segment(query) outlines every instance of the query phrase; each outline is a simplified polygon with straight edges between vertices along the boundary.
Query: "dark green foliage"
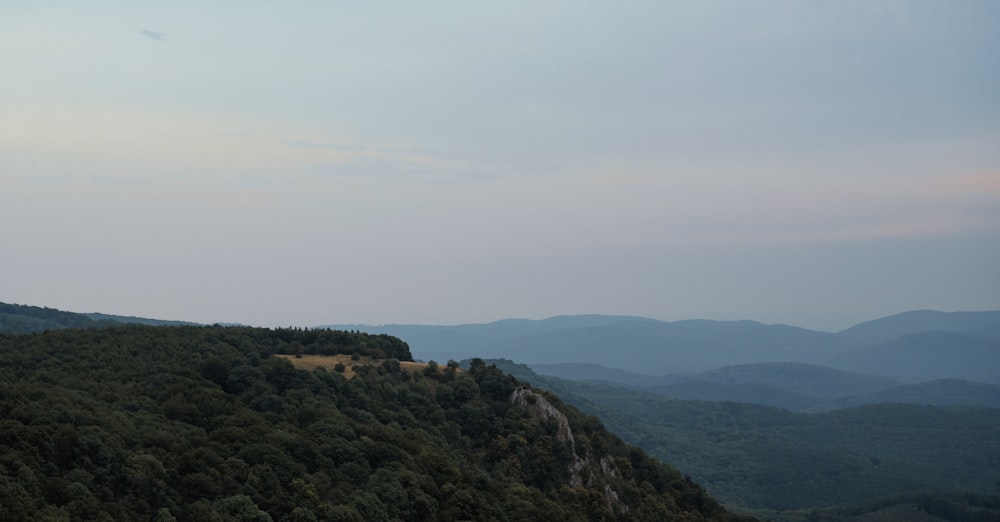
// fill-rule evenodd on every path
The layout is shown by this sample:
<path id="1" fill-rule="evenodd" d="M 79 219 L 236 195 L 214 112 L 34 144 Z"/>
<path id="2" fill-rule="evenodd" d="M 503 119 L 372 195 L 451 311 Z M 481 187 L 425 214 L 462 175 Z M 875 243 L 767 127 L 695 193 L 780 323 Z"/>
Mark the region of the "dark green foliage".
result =
<path id="1" fill-rule="evenodd" d="M 406 344 L 392 337 L 323 330 L 133 326 L 102 329 L 67 330 L 0 338 L 0 520 L 510 520 L 601 520 L 728 519 L 733 517 L 686 478 L 608 433 L 594 417 L 587 417 L 550 395 L 533 395 L 533 404 L 515 405 L 510 396 L 522 383 L 481 361 L 472 361 L 469 371 L 459 371 L 457 363 L 415 374 L 404 372 L 399 362 L 411 360 Z M 339 353 L 382 358 L 375 364 L 356 367 L 357 375 L 348 381 L 340 371 L 301 371 L 275 353 L 293 353 L 299 346 L 304 353 Z M 535 408 L 542 400 L 558 408 L 572 429 L 575 444 L 562 437 L 558 420 L 540 417 Z M 571 484 L 576 458 L 584 482 Z M 619 496 L 608 501 L 605 486 Z"/>
<path id="2" fill-rule="evenodd" d="M 0 303 L 0 334 L 12 335 L 41 332 L 54 329 L 77 328 L 95 328 L 113 326 L 115 322 L 108 320 L 94 320 L 85 315 L 48 308 L 14 304 Z"/>
<path id="3" fill-rule="evenodd" d="M 164 320 L 138 317 L 134 316 L 125 316 L 97 313 L 86 313 L 85 316 L 96 321 L 111 321 L 115 323 L 128 324 L 140 324 L 152 326 L 180 326 L 184 325 L 191 326 L 196 326 L 198 323 L 183 321 Z"/>
<path id="4" fill-rule="evenodd" d="M 795 511 L 770 514 L 775 522 L 833 522 L 847 520 L 863 520 L 885 522 L 942 521 L 967 522 L 994 522 L 1000 519 L 1000 496 L 994 495 L 960 494 L 946 493 L 925 493 L 896 496 L 848 505 L 819 509 Z"/>

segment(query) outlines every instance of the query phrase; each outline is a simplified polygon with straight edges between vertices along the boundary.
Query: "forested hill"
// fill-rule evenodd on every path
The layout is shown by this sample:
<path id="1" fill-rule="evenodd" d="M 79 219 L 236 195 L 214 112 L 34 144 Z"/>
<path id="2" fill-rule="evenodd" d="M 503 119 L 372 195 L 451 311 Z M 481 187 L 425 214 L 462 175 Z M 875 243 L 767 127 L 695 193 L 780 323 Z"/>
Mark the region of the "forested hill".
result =
<path id="1" fill-rule="evenodd" d="M 273 330 L 239 327 L 169 327 L 129 326 L 0 337 L 0 520 L 672 520 L 727 520 L 735 518 L 687 478 L 608 433 L 598 421 L 476 359 L 466 371 L 451 363 L 441 367 L 399 363 L 411 359 L 407 344 L 390 336 L 319 330 Z M 275 354 L 340 354 L 353 368 L 300 370 L 292 363 L 316 357 L 282 357 Z"/>
<path id="2" fill-rule="evenodd" d="M 68 312 L 50 308 L 4 303 L 0 302 L 0 334 L 17 334 L 39 332 L 56 329 L 71 328 L 90 328 L 111 326 L 117 323 L 109 320 L 93 319 L 83 314 Z"/>
<path id="3" fill-rule="evenodd" d="M 122 316 L 99 313 L 82 314 L 44 307 L 4 303 L 0 302 L 0 334 L 14 335 L 19 334 L 40 332 L 57 329 L 76 328 L 100 328 L 114 326 L 122 324 L 141 324 L 162 326 L 167 325 L 194 325 L 194 323 L 178 321 L 170 321 L 129 316 Z"/>

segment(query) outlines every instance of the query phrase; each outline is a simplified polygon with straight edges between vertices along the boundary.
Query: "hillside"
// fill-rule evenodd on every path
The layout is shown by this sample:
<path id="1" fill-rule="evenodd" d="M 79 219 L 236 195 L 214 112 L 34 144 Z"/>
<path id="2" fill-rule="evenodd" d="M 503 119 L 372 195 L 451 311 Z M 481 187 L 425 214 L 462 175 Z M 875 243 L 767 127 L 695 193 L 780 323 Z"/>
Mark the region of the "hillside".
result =
<path id="1" fill-rule="evenodd" d="M 900 383 L 890 379 L 858 374 L 821 366 L 792 363 L 759 363 L 749 365 L 729 366 L 710 371 L 675 379 L 669 384 L 636 387 L 641 390 L 679 400 L 726 401 L 757 404 L 777 407 L 795 411 L 812 411 L 842 407 L 833 405 L 855 405 L 873 402 L 889 402 L 893 396 L 887 394 L 884 401 L 875 393 L 893 388 Z M 933 395 L 911 394 L 914 399 L 933 400 Z M 870 401 L 852 400 L 856 395 L 866 395 Z"/>
<path id="2" fill-rule="evenodd" d="M 728 366 L 696 375 L 691 379 L 731 384 L 756 384 L 774 387 L 795 393 L 815 397 L 836 397 L 887 389 L 899 384 L 890 379 L 859 374 L 816 365 L 809 365 L 797 363 L 759 363 L 748 365 Z"/>
<path id="3" fill-rule="evenodd" d="M 112 321 L 93 319 L 85 315 L 42 307 L 14 304 L 0 303 L 0 334 L 6 334 L 10 335 L 40 332 L 57 329 L 74 328 L 90 328 L 105 327 L 113 325 Z"/>
<path id="4" fill-rule="evenodd" d="M 817 398 L 789 391 L 778 387 L 755 383 L 747 383 L 731 384 L 707 380 L 693 379 L 666 385 L 662 385 L 638 388 L 642 391 L 659 395 L 667 398 L 680 400 L 721 401 L 765 405 L 795 411 L 803 411 L 811 409 L 819 402 Z"/>
<path id="5" fill-rule="evenodd" d="M 986 406 L 1000 409 L 1000 385 L 949 379 L 942 379 L 915 384 L 902 385 L 887 389 L 843 397 L 814 406 L 813 409 L 826 410 L 880 403 L 903 403 L 942 406 Z"/>
<path id="6" fill-rule="evenodd" d="M 14 304 L 0 303 L 0 334 L 14 335 L 28 333 L 36 333 L 51 330 L 73 328 L 101 328 L 123 324 L 140 324 L 157 326 L 182 325 L 194 325 L 194 323 L 105 314 L 101 313 L 77 313 L 43 307 Z"/>
<path id="7" fill-rule="evenodd" d="M 992 408 L 945 408 L 923 405 L 879 404 L 808 415 L 749 403 L 673 400 L 635 389 L 592 382 L 571 381 L 534 375 L 521 364 L 509 368 L 537 386 L 552 390 L 568 402 L 602 419 L 609 429 L 661 459 L 665 459 L 703 485 L 709 493 L 731 506 L 751 510 L 763 518 L 805 520 L 824 512 L 827 520 L 851 519 L 864 513 L 888 511 L 895 503 L 914 504 L 913 495 L 924 495 L 921 506 L 939 503 L 939 495 L 996 495 L 996 469 L 1000 468 L 1000 411 Z M 498 362 L 506 370 L 510 363 Z M 987 516 L 1000 515 L 996 509 Z M 989 502 L 999 505 L 993 496 Z"/>
<path id="8" fill-rule="evenodd" d="M 689 377 L 691 374 L 674 374 L 655 376 L 637 373 L 619 369 L 607 367 L 591 363 L 566 363 L 538 364 L 530 364 L 530 369 L 537 374 L 550 376 L 573 380 L 585 380 L 602 381 L 636 387 L 645 387 L 670 384 Z"/>
<path id="9" fill-rule="evenodd" d="M 407 344 L 388 336 L 312 330 L 275 330 L 229 327 L 168 327 L 128 326 L 103 329 L 55 330 L 36 335 L 0 337 L 0 520 L 607 520 L 730 519 L 735 518 L 688 479 L 610 434 L 597 420 L 477 360 L 464 372 L 452 364 L 405 372 L 402 363 L 412 360 Z M 351 355 L 353 378 L 333 369 L 299 370 L 282 354 Z"/>
<path id="10" fill-rule="evenodd" d="M 198 324 L 191 322 L 155 319 L 132 316 L 127 316 L 98 313 L 87 313 L 86 316 L 91 319 L 99 321 L 108 321 L 125 324 L 138 324 L 154 326 L 193 326 Z"/>
<path id="11" fill-rule="evenodd" d="M 880 375 L 910 383 L 942 379 L 958 379 L 985 382 L 1000 383 L 1000 340 L 952 332 L 935 331 L 907 335 L 898 339 L 861 349 L 844 353 L 830 359 L 830 365 L 843 370 Z"/>
<path id="12" fill-rule="evenodd" d="M 826 367 L 793 363 L 764 363 L 726 367 L 697 374 L 677 374 L 654 377 L 588 364 L 565 363 L 561 364 L 524 366 L 530 377 L 547 376 L 576 381 L 588 381 L 628 387 L 640 391 L 680 400 L 725 401 L 771 406 L 795 411 L 814 412 L 878 403 L 904 403 L 943 406 L 984 406 L 1000 408 L 1000 385 L 954 379 L 939 379 L 913 384 L 902 384 L 892 379 L 859 374 Z"/>
<path id="13" fill-rule="evenodd" d="M 840 332 L 840 336 L 850 338 L 862 343 L 872 345 L 888 342 L 909 335 L 930 332 L 951 332 L 1000 340 L 1000 311 L 964 312 L 943 312 L 931 310 L 916 310 L 893 315 L 858 324 Z"/>

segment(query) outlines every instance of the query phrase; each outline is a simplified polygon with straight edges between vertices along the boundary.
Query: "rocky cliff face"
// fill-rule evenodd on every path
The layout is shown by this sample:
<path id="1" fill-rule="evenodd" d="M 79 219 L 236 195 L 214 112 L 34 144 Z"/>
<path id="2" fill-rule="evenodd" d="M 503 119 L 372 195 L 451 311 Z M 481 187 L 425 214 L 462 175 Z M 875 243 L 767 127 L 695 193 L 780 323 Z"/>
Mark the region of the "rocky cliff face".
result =
<path id="1" fill-rule="evenodd" d="M 597 487 L 601 489 L 608 508 L 611 512 L 625 513 L 629 508 L 619 500 L 619 495 L 613 486 L 613 482 L 619 475 L 614 460 L 606 456 L 596 459 L 597 465 L 593 455 L 587 454 L 581 457 L 578 452 L 570 425 L 566 416 L 540 394 L 523 387 L 517 387 L 511 395 L 510 403 L 528 408 L 536 420 L 542 422 L 553 420 L 558 425 L 557 438 L 572 447 L 572 460 L 568 466 L 569 484 L 574 487 Z"/>

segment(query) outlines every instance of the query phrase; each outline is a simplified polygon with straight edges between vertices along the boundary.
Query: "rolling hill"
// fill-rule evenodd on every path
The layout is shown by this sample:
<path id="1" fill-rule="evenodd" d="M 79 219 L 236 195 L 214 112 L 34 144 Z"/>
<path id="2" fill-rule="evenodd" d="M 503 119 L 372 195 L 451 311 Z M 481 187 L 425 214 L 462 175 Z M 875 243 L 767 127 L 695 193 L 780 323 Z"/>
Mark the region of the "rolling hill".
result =
<path id="1" fill-rule="evenodd" d="M 37 333 L 51 330 L 73 328 L 101 328 L 123 324 L 140 324 L 161 326 L 172 325 L 194 325 L 189 322 L 160 320 L 129 316 L 122 316 L 99 313 L 90 313 L 84 314 L 65 311 L 44 307 L 14 304 L 0 303 L 0 334 L 13 335 L 27 333 Z"/>
<path id="2" fill-rule="evenodd" d="M 1000 311 L 962 312 L 944 312 L 929 310 L 918 310 L 893 315 L 861 323 L 839 332 L 840 336 L 850 338 L 867 345 L 874 345 L 888 342 L 909 335 L 927 332 L 951 332 L 1000 340 Z"/>
<path id="3" fill-rule="evenodd" d="M 813 410 L 829 410 L 870 404 L 889 403 L 902 403 L 941 406 L 985 406 L 1000 409 L 1000 385 L 949 379 L 942 379 L 914 384 L 902 385 L 883 390 L 847 396 L 819 403 L 809 408 Z"/>
<path id="4" fill-rule="evenodd" d="M 731 384 L 755 384 L 771 386 L 792 392 L 817 398 L 834 397 L 887 389 L 897 385 L 896 381 L 880 377 L 858 374 L 821 366 L 796 363 L 759 363 L 747 365 L 728 366 L 696 375 L 692 379 Z"/>
<path id="5" fill-rule="evenodd" d="M 464 372 L 451 365 L 407 371 L 399 363 L 412 359 L 407 344 L 393 337 L 338 331 L 207 326 L 127 326 L 56 330 L 30 335 L 0 335 L 0 520 L 530 520 L 738 520 L 687 478 L 612 435 L 594 418 L 478 360 Z M 351 378 L 335 369 L 298 370 L 283 354 L 358 355 Z"/>
<path id="6" fill-rule="evenodd" d="M 933 331 L 907 335 L 891 341 L 841 354 L 832 358 L 828 362 L 831 366 L 851 371 L 881 375 L 902 381 L 912 383 L 941 379 L 959 379 L 984 382 L 1000 383 L 1000 340 L 968 335 L 963 333 Z"/>
<path id="7" fill-rule="evenodd" d="M 632 471 L 625 482 L 584 482 L 588 500 L 560 492 L 565 484 L 580 484 L 564 466 L 575 458 L 559 447 L 534 454 L 532 445 L 543 440 L 507 430 L 527 413 L 492 395 L 501 376 L 480 365 L 466 378 L 445 364 L 436 370 L 404 371 L 390 360 L 345 371 L 301 371 L 278 361 L 279 352 L 364 353 L 367 362 L 379 346 L 401 357 L 445 360 L 492 354 L 522 356 L 540 370 L 584 380 L 574 381 L 538 375 L 525 365 L 498 361 L 519 379 L 555 393 L 588 414 L 599 416 L 609 429 L 695 478 L 726 503 L 774 520 L 906 519 L 918 512 L 939 519 L 1000 515 L 1000 503 L 991 494 L 1000 453 L 996 409 L 967 405 L 997 406 L 1000 386 L 938 377 L 944 375 L 985 379 L 998 374 L 990 325 L 995 313 L 947 314 L 920 312 L 880 319 L 835 334 L 751 322 L 683 321 L 672 323 L 626 316 L 565 316 L 542 321 L 509 320 L 483 325 L 442 326 L 390 325 L 369 330 L 402 332 L 410 346 L 380 335 L 348 334 L 337 342 L 319 330 L 267 330 L 246 328 L 120 325 L 124 322 L 162 325 L 170 322 L 2 304 L 0 316 L 0 438 L 5 452 L 41 452 L 0 462 L 0 517 L 18 519 L 177 514 L 183 517 L 290 514 L 294 504 L 317 516 L 390 518 L 437 509 L 440 517 L 537 518 L 541 510 L 569 512 L 585 504 L 611 517 L 624 515 L 602 490 L 612 484 L 635 520 L 641 512 L 673 519 L 679 512 L 721 520 L 731 516 L 675 471 L 647 464 L 641 451 L 625 448 L 596 423 L 551 395 L 538 395 L 564 415 L 575 437 L 576 456 L 592 467 L 602 453 L 626 456 Z M 311 430 L 330 423 L 350 427 L 356 437 L 343 439 L 334 459 L 364 457 L 369 467 L 333 466 L 326 476 L 308 466 L 327 454 Z M 243 471 L 261 466 L 288 474 L 284 485 L 254 481 Z M 430 452 L 412 462 L 396 453 L 386 461 L 372 448 L 417 447 Z M 240 429 L 262 445 L 254 456 L 231 449 Z M 76 453 L 58 453 L 65 441 L 89 441 Z M 213 452 L 179 458 L 170 455 L 206 445 Z M 654 488 L 652 498 L 634 493 L 644 479 Z M 31 332 L 59 330 L 42 335 L 13 336 L 10 325 Z M 183 462 L 210 463 L 203 477 Z M 918 378 L 927 382 L 899 385 L 885 374 L 903 380 Z M 840 370 L 816 365 L 828 359 L 841 362 Z M 186 450 L 177 442 L 200 441 Z"/>
<path id="8" fill-rule="evenodd" d="M 14 304 L 0 303 L 0 334 L 9 334 L 9 335 L 41 332 L 49 330 L 71 328 L 94 328 L 110 326 L 113 322 L 92 319 L 85 315 L 42 307 Z"/>

